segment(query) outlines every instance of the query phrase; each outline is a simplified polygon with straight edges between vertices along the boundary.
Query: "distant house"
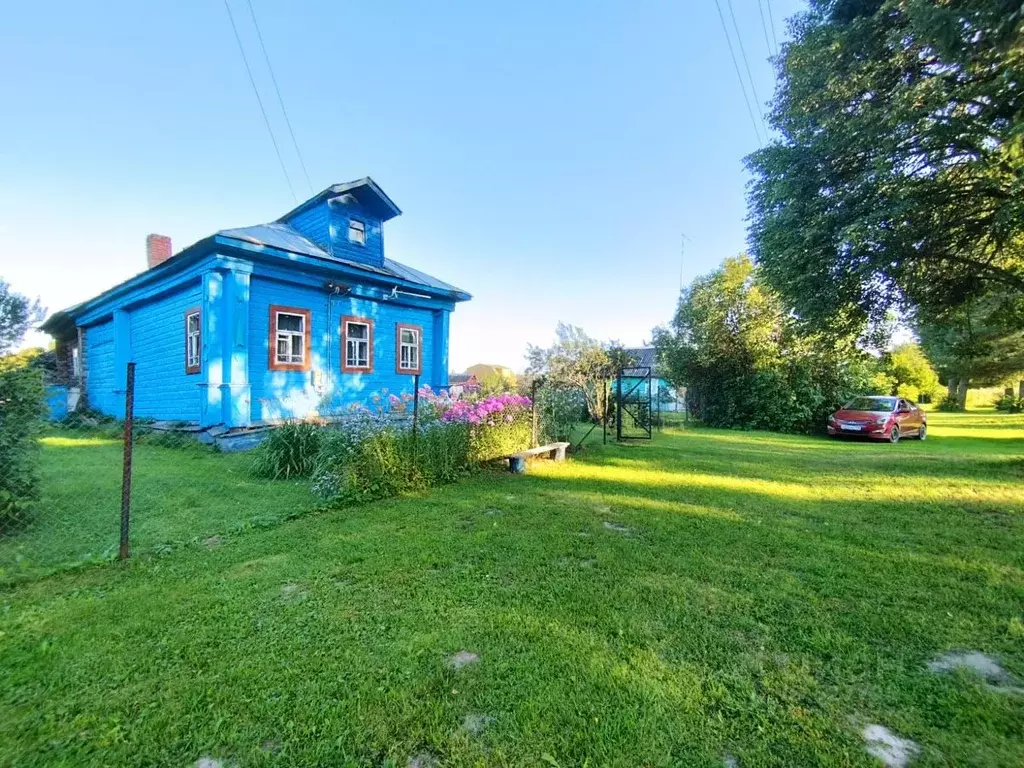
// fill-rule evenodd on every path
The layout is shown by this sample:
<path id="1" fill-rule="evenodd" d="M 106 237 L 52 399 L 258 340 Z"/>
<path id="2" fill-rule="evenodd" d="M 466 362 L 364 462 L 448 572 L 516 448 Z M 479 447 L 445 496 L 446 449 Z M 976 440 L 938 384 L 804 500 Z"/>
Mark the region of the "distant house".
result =
<path id="1" fill-rule="evenodd" d="M 507 367 L 495 364 L 481 364 L 470 365 L 466 370 L 466 373 L 472 375 L 483 385 L 487 385 L 493 383 L 497 385 L 506 385 L 511 388 L 514 388 L 516 381 L 515 373 Z"/>
<path id="2" fill-rule="evenodd" d="M 370 178 L 331 186 L 269 224 L 220 231 L 173 255 L 169 238 L 151 234 L 147 240 L 147 270 L 93 298 L 51 316 L 41 327 L 56 339 L 58 353 L 90 407 L 114 416 L 123 416 L 126 363 L 136 362 L 135 413 L 144 417 L 234 428 L 334 412 L 386 388 L 395 394 L 412 391 L 414 376 L 438 390 L 448 385 L 449 317 L 457 303 L 470 299 L 469 293 L 384 256 L 383 224 L 402 212 Z"/>
<path id="3" fill-rule="evenodd" d="M 630 390 L 636 395 L 647 391 L 647 384 L 641 377 L 644 369 L 651 369 L 650 389 L 652 405 L 652 409 L 664 411 L 675 411 L 684 409 L 684 397 L 663 377 L 657 358 L 656 349 L 650 346 L 637 348 L 629 348 L 624 351 L 632 358 L 634 368 L 625 371 L 633 376 L 623 376 L 623 385 L 624 393 Z"/>
<path id="4" fill-rule="evenodd" d="M 453 396 L 457 396 L 474 393 L 480 390 L 481 384 L 474 374 L 465 373 L 461 374 L 451 374 L 449 377 L 449 393 Z"/>

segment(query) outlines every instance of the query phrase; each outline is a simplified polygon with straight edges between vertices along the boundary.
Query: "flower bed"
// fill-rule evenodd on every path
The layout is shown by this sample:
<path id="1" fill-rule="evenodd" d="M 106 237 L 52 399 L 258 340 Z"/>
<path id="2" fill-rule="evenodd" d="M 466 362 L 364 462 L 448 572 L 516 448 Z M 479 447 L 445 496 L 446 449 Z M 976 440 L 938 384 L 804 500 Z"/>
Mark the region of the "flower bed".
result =
<path id="1" fill-rule="evenodd" d="M 479 397 L 460 398 L 425 387 L 420 390 L 417 429 L 413 431 L 412 396 L 383 393 L 371 397 L 369 406 L 356 405 L 348 409 L 343 418 L 331 424 L 294 423 L 279 428 L 258 448 L 253 467 L 257 474 L 276 477 L 311 476 L 315 493 L 333 505 L 384 498 L 460 479 L 483 463 L 529 447 L 532 436 L 531 400 L 511 393 Z"/>

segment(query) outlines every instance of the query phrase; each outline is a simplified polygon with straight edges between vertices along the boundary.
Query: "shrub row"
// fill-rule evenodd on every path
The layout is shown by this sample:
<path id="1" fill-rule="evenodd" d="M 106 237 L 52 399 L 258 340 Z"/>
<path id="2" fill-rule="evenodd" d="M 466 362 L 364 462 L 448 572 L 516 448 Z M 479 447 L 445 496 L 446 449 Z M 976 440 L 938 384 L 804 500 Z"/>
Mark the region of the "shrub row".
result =
<path id="1" fill-rule="evenodd" d="M 356 406 L 343 419 L 330 423 L 305 421 L 288 423 L 274 430 L 256 450 L 252 469 L 258 476 L 274 478 L 309 477 L 318 496 L 335 505 L 385 498 L 459 480 L 484 463 L 529 447 L 533 435 L 529 399 L 517 395 L 503 394 L 471 399 L 455 399 L 423 389 L 420 394 L 420 412 L 415 432 L 405 402 L 395 397 L 373 399 L 374 408 Z"/>
<path id="2" fill-rule="evenodd" d="M 39 496 L 39 481 L 38 437 L 41 430 L 45 409 L 43 373 L 40 369 L 26 364 L 23 359 L 13 355 L 0 358 L 0 535 L 11 531 L 29 521 L 33 504 Z"/>

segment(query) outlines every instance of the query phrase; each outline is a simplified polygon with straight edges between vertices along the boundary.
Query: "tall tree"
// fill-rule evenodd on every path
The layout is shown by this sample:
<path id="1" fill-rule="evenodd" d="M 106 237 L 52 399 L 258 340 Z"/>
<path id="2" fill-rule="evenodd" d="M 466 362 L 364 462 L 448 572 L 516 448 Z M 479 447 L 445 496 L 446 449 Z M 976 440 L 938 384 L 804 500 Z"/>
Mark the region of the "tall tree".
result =
<path id="1" fill-rule="evenodd" d="M 779 84 L 769 119 L 781 138 L 747 158 L 754 177 L 750 195 L 752 249 L 766 276 L 803 317 L 819 326 L 859 332 L 867 322 L 883 320 L 889 311 L 918 305 L 936 314 L 993 290 L 1024 301 L 1024 49 L 1020 0 L 810 0 L 810 10 L 792 20 L 793 38 L 779 63 Z"/>
<path id="2" fill-rule="evenodd" d="M 12 290 L 7 282 L 0 278 L 0 355 L 6 354 L 19 345 L 32 325 L 41 321 L 44 316 L 44 311 L 38 300 L 32 300 L 25 296 Z"/>
<path id="3" fill-rule="evenodd" d="M 961 409 L 965 407 L 968 386 L 984 386 L 998 383 L 1024 370 L 1024 332 L 1016 315 L 1011 313 L 1007 304 L 995 294 L 968 301 L 956 308 L 935 314 L 919 313 L 916 325 L 923 348 L 935 365 L 941 378 L 947 383 L 949 399 Z"/>
<path id="4" fill-rule="evenodd" d="M 930 396 L 938 390 L 939 384 L 938 375 L 919 344 L 912 342 L 896 346 L 883 357 L 883 371 L 889 380 L 890 394 L 919 399 L 923 393 Z"/>

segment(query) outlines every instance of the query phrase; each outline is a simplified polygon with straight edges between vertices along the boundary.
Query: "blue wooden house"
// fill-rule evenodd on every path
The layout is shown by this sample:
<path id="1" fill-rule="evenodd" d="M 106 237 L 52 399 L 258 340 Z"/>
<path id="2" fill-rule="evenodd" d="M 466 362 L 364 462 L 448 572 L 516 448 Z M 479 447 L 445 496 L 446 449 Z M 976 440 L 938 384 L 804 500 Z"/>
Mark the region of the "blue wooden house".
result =
<path id="1" fill-rule="evenodd" d="M 274 423 L 285 419 L 332 415 L 385 389 L 396 394 L 413 391 L 414 374 L 436 390 L 447 386 L 449 318 L 457 303 L 471 298 L 466 292 L 386 257 L 382 226 L 401 212 L 370 177 L 327 188 L 272 223 L 218 232 L 173 255 L 169 238 L 151 234 L 147 240 L 148 270 L 93 298 L 49 317 L 41 327 L 56 339 L 59 358 L 72 376 L 73 393 L 83 393 L 89 407 L 114 416 L 123 416 L 126 364 L 136 362 L 135 412 L 138 416 L 232 429 Z"/>

